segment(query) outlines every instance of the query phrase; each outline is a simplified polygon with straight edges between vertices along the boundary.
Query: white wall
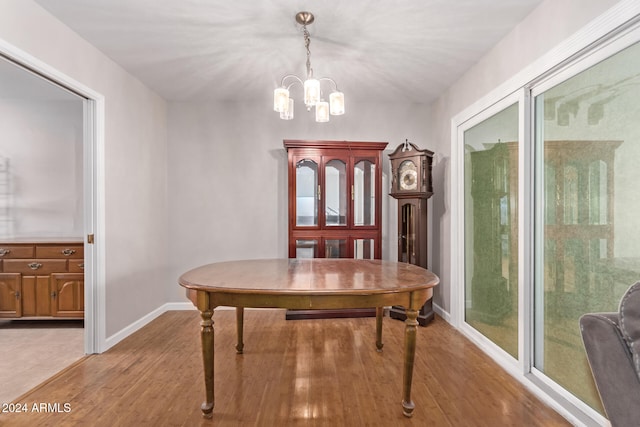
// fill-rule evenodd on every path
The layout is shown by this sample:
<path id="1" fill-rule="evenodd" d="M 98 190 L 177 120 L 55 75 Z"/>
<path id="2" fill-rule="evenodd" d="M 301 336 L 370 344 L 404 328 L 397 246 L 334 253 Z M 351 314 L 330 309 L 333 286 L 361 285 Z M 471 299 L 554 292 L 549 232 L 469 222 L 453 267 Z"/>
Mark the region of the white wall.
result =
<path id="1" fill-rule="evenodd" d="M 105 195 L 105 235 L 96 235 L 106 243 L 106 280 L 104 284 L 106 296 L 106 338 L 164 304 L 166 300 L 167 224 L 166 164 L 166 104 L 162 99 L 32 1 L 26 0 L 0 0 L 0 39 L 19 49 L 105 97 Z"/>
<path id="2" fill-rule="evenodd" d="M 457 82 L 448 89 L 431 107 L 429 113 L 433 126 L 429 128 L 427 144 L 432 146 L 439 155 L 434 166 L 433 231 L 432 270 L 441 278 L 441 283 L 434 292 L 434 300 L 438 302 L 445 311 L 450 311 L 451 304 L 449 298 L 451 286 L 450 252 L 451 218 L 450 208 L 451 200 L 450 166 L 451 150 L 451 120 L 459 113 L 499 86 L 615 4 L 617 0 L 546 0 L 489 52 Z"/>
<path id="3" fill-rule="evenodd" d="M 0 171 L 0 238 L 20 239 L 37 238 L 73 238 L 82 240 L 83 232 L 83 103 L 81 99 L 75 101 L 20 99 L 2 98 L 0 104 L 0 162 L 8 167 L 6 171 Z"/>
<path id="4" fill-rule="evenodd" d="M 425 106 L 397 105 L 386 108 L 370 104 L 357 105 L 350 103 L 344 116 L 332 118 L 330 123 L 316 123 L 310 113 L 301 110 L 293 121 L 282 121 L 269 104 L 241 103 L 169 103 L 169 182 L 171 275 L 176 283 L 179 275 L 189 269 L 205 263 L 234 259 L 287 257 L 288 217 L 287 184 L 287 155 L 282 143 L 284 139 L 315 139 L 390 142 L 383 154 L 383 259 L 396 259 L 396 201 L 389 196 L 389 166 L 388 154 L 407 138 L 421 148 L 431 148 L 424 140 L 428 131 Z M 169 284 L 170 301 L 184 301 L 184 291 L 175 284 Z"/>

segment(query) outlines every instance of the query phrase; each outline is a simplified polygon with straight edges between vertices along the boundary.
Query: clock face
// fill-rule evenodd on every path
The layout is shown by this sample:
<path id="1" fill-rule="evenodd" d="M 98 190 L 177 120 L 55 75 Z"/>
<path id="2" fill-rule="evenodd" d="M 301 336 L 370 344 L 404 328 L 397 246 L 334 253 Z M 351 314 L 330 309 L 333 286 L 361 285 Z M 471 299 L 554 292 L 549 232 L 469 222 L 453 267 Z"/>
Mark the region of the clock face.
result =
<path id="1" fill-rule="evenodd" d="M 416 190 L 418 186 L 417 173 L 417 169 L 415 163 L 409 160 L 404 160 L 400 165 L 398 171 L 398 178 L 400 189 L 409 191 Z"/>

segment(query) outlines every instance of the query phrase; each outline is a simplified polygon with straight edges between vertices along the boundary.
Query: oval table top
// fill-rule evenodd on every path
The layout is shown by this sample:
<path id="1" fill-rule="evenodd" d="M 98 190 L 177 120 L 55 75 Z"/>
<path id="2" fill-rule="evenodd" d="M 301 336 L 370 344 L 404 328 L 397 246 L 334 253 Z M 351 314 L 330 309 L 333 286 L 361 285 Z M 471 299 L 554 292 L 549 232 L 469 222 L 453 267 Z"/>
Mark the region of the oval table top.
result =
<path id="1" fill-rule="evenodd" d="M 234 261 L 214 263 L 195 268 L 180 276 L 179 284 L 188 289 L 212 292 L 293 295 L 330 295 L 343 294 L 362 295 L 402 293 L 431 288 L 439 284 L 439 278 L 433 273 L 421 267 L 404 263 L 379 260 L 341 259 L 317 259 L 267 259 Z"/>

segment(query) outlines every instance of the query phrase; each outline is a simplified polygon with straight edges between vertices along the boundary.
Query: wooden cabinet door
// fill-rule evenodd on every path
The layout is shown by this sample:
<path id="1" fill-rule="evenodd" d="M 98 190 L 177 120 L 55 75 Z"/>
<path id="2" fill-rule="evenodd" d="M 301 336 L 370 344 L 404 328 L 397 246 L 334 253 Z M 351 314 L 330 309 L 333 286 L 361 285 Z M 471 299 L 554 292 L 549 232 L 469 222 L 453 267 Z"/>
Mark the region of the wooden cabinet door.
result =
<path id="1" fill-rule="evenodd" d="M 51 290 L 49 276 L 22 276 L 22 316 L 26 317 L 45 316 L 52 316 L 51 299 Z"/>
<path id="2" fill-rule="evenodd" d="M 52 297 L 52 315 L 60 317 L 76 317 L 80 318 L 84 317 L 84 275 L 75 273 L 55 273 L 51 275 Z"/>
<path id="3" fill-rule="evenodd" d="M 22 292 L 21 275 L 16 273 L 2 273 L 0 276 L 0 318 L 7 318 L 22 317 Z"/>

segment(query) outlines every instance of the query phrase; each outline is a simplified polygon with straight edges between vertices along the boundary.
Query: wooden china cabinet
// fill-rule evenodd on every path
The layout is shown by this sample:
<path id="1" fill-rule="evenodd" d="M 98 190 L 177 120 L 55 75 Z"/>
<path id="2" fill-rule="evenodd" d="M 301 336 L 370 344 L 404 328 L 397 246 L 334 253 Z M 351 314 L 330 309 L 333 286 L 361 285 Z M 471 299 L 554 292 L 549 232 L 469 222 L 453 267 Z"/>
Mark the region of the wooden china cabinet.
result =
<path id="1" fill-rule="evenodd" d="M 382 152 L 388 143 L 382 142 L 284 140 L 284 146 L 288 153 L 288 204 L 289 208 L 288 237 L 289 258 L 341 258 L 380 259 L 382 254 L 381 241 Z M 289 310 L 286 319 L 333 317 L 375 316 L 375 310 Z"/>

